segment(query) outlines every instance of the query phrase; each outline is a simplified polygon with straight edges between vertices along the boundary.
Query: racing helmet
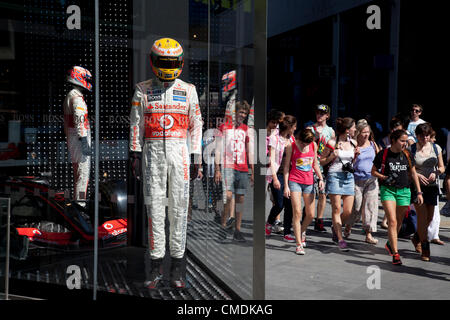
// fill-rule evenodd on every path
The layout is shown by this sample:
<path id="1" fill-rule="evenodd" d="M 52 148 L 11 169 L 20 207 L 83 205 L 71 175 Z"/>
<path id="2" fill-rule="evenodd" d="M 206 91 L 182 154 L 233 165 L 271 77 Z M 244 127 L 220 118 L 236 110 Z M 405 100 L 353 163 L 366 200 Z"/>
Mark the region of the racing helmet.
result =
<path id="1" fill-rule="evenodd" d="M 236 89 L 236 70 L 233 70 L 227 73 L 222 76 L 222 91 L 226 93 L 234 89 Z"/>
<path id="2" fill-rule="evenodd" d="M 152 69 L 155 75 L 162 81 L 172 81 L 179 77 L 182 71 L 183 66 L 184 62 L 184 54 L 182 46 L 175 40 L 170 38 L 161 38 L 163 39 L 156 40 L 153 45 L 150 52 L 150 61 Z"/>
<path id="3" fill-rule="evenodd" d="M 74 66 L 69 70 L 68 74 L 67 79 L 68 82 L 81 87 L 88 90 L 88 91 L 92 91 L 92 84 L 88 82 L 92 77 L 90 71 L 82 67 L 78 66 Z"/>

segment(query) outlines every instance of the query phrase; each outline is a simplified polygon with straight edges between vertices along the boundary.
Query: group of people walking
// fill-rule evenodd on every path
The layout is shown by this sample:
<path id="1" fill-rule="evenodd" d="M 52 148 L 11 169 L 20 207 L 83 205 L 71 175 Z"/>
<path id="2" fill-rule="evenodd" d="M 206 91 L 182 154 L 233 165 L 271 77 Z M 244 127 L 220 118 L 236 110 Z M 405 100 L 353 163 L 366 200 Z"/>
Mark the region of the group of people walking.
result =
<path id="1" fill-rule="evenodd" d="M 313 230 L 324 232 L 323 217 L 327 195 L 331 204 L 332 232 L 332 240 L 342 252 L 349 250 L 346 240 L 351 234 L 353 225 L 361 219 L 366 242 L 375 246 L 379 241 L 372 235 L 377 231 L 378 213 L 378 199 L 380 199 L 385 213 L 383 224 L 388 230 L 388 239 L 385 246 L 395 265 L 402 265 L 397 243 L 398 234 L 407 210 L 413 207 L 417 213 L 417 230 L 411 238 L 415 250 L 419 252 L 423 261 L 430 261 L 430 243 L 428 237 L 428 228 L 433 219 L 439 198 L 439 185 L 436 179 L 445 172 L 441 147 L 434 143 L 435 134 L 430 124 L 417 117 L 424 111 L 421 105 L 412 105 L 409 127 L 397 118 L 392 119 L 390 134 L 378 144 L 371 127 L 366 118 L 356 121 L 351 117 L 337 118 L 335 130 L 326 124 L 331 111 L 328 105 L 317 105 L 316 110 L 316 122 L 296 132 L 297 122 L 295 117 L 273 109 L 268 116 L 267 150 L 269 159 L 269 172 L 267 180 L 273 205 L 266 223 L 266 235 L 270 236 L 275 230 L 281 214 L 284 208 L 283 241 L 295 242 L 295 254 L 304 255 L 307 244 L 305 231 L 314 219 L 316 208 L 315 199 L 318 192 L 317 213 Z M 444 244 L 438 239 L 430 239 L 439 244 Z"/>

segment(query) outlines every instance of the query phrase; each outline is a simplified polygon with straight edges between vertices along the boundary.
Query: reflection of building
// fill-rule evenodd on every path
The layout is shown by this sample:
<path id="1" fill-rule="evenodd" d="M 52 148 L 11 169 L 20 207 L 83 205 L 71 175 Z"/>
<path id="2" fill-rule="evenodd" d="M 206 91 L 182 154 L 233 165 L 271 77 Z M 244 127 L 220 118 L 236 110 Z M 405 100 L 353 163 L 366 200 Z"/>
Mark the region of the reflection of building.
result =
<path id="1" fill-rule="evenodd" d="M 438 35 L 440 29 L 444 28 L 444 12 L 431 4 L 424 5 L 414 1 L 321 0 L 299 1 L 269 1 L 268 36 L 268 92 L 269 106 L 283 108 L 296 115 L 302 124 L 313 118 L 312 105 L 320 103 L 329 103 L 333 108 L 333 117 L 344 116 L 362 117 L 369 112 L 387 129 L 388 119 L 398 112 L 406 112 L 410 103 L 417 101 L 424 104 L 426 112 L 423 116 L 438 128 L 446 125 L 434 111 L 446 99 L 443 95 L 446 81 L 438 80 L 440 76 L 445 76 L 449 66 L 444 62 L 447 54 Z M 378 5 L 381 11 L 381 30 L 368 30 L 366 23 L 369 16 L 366 9 L 371 5 Z M 280 96 L 281 89 L 284 94 Z"/>
<path id="2" fill-rule="evenodd" d="M 19 159 L 23 160 L 25 158 L 23 150 L 18 149 L 23 146 L 23 138 L 21 135 L 21 121 L 30 116 L 16 111 L 14 107 L 19 99 L 19 94 L 15 87 L 16 81 L 15 75 L 17 71 L 18 64 L 15 60 L 16 56 L 14 15 L 7 16 L 0 13 L 0 167 L 11 167 L 14 163 L 14 161 Z"/>
<path id="3" fill-rule="evenodd" d="M 269 1 L 269 80 L 268 89 L 276 92 L 279 88 L 271 83 L 273 78 L 282 78 L 286 75 L 285 91 L 289 99 L 275 102 L 291 106 L 302 124 L 314 118 L 313 105 L 321 103 L 326 103 L 332 106 L 332 117 L 351 115 L 356 118 L 362 117 L 367 113 L 379 113 L 380 105 L 387 109 L 388 99 L 388 87 L 395 69 L 387 63 L 396 53 L 390 51 L 389 42 L 395 31 L 389 28 L 390 8 L 386 3 L 379 4 L 383 13 L 382 20 L 384 28 L 380 30 L 369 30 L 366 26 L 367 14 L 365 8 L 374 1 L 303 1 L 298 3 L 298 8 L 293 8 L 294 4 L 283 1 L 270 9 L 273 2 Z M 293 19 L 293 12 L 300 12 L 300 18 Z M 269 90 L 269 101 L 274 101 Z M 278 22 L 283 15 L 283 24 Z M 279 76 L 275 77 L 276 72 L 282 72 Z M 280 58 L 276 53 L 282 53 Z M 372 94 L 375 90 L 378 94 Z"/>

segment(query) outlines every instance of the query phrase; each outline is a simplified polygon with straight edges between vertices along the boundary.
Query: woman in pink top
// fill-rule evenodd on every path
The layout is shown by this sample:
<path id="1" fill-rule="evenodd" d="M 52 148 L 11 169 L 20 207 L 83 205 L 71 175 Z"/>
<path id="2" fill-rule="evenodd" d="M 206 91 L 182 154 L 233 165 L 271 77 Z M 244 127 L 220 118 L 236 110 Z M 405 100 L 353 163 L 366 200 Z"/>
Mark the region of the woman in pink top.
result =
<path id="1" fill-rule="evenodd" d="M 305 255 L 304 247 L 306 246 L 306 229 L 313 219 L 314 215 L 315 201 L 314 186 L 313 169 L 319 179 L 319 188 L 321 191 L 324 187 L 323 179 L 318 162 L 317 155 L 317 146 L 314 140 L 314 133 L 309 129 L 304 129 L 297 134 L 293 143 L 288 145 L 285 150 L 286 154 L 286 158 L 284 164 L 284 186 L 285 184 L 284 196 L 291 199 L 293 210 L 293 227 L 296 240 L 296 254 Z M 300 222 L 302 211 L 301 197 L 305 203 L 305 217 L 300 228 Z"/>

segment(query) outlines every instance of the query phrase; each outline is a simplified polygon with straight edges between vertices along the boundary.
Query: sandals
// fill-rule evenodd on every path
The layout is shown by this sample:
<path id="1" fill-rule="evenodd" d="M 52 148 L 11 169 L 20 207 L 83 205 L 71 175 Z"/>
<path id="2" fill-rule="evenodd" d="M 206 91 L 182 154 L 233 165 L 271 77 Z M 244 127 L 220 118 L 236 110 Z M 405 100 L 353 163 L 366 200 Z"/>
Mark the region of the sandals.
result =
<path id="1" fill-rule="evenodd" d="M 442 240 L 438 239 L 435 239 L 431 240 L 431 243 L 440 245 L 444 245 L 445 244 Z"/>
<path id="2" fill-rule="evenodd" d="M 348 239 L 351 233 L 351 227 L 348 225 L 346 225 L 343 233 L 344 238 Z"/>
<path id="3" fill-rule="evenodd" d="M 378 239 L 376 239 L 372 237 L 368 238 L 369 237 L 366 237 L 365 242 L 371 244 L 376 245 L 378 243 Z"/>

